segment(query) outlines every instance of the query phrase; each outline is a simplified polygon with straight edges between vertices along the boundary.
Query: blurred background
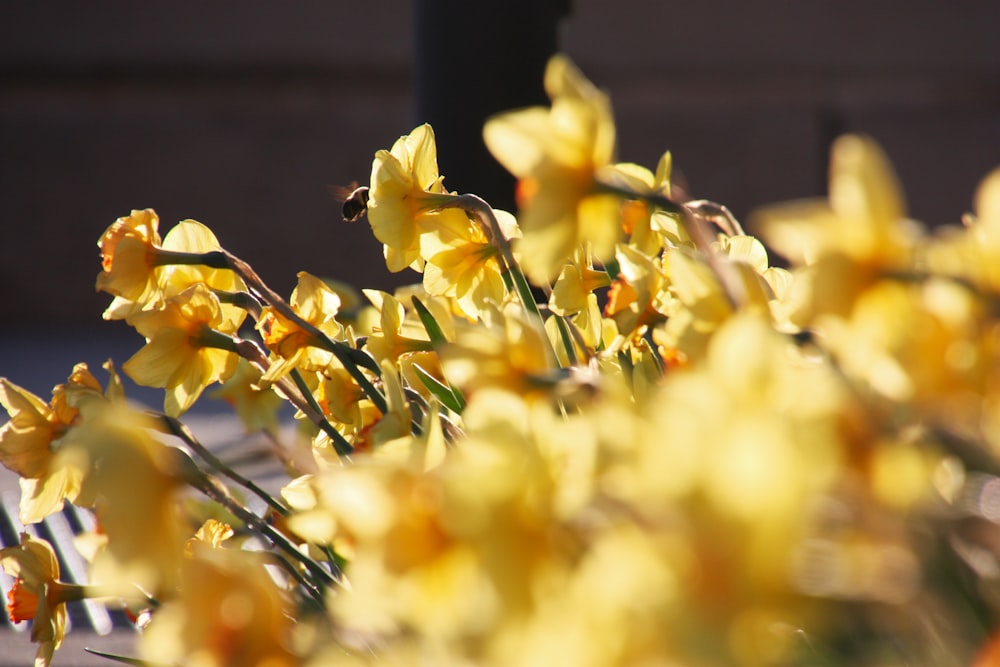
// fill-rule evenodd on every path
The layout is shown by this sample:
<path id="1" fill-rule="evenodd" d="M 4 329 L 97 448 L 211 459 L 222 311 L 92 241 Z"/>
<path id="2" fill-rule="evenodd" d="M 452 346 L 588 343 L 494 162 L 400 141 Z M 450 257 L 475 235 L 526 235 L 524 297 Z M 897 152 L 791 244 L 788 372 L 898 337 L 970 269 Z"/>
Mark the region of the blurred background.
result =
<path id="1" fill-rule="evenodd" d="M 437 128 L 440 166 L 449 188 L 479 193 L 498 206 L 510 206 L 511 182 L 486 159 L 478 134 L 483 118 L 491 112 L 544 101 L 540 77 L 546 56 L 557 48 L 568 53 L 591 80 L 611 93 L 619 130 L 619 158 L 653 167 L 666 148 L 693 195 L 727 204 L 741 218 L 759 204 L 825 193 L 827 146 L 842 131 L 867 131 L 882 143 L 902 176 L 913 216 L 929 223 L 956 222 L 970 207 L 976 183 L 1000 161 L 1000 2 L 985 0 L 944 3 L 932 0 L 702 0 L 695 2 L 572 0 L 369 0 L 353 3 L 330 1 L 203 0 L 198 3 L 55 0 L 43 3 L 0 4 L 0 373 L 33 388 L 33 380 L 15 372 L 25 363 L 61 365 L 34 388 L 44 393 L 69 372 L 61 360 L 68 338 L 105 341 L 121 363 L 141 342 L 121 326 L 99 319 L 109 298 L 93 290 L 98 266 L 97 237 L 111 222 L 135 208 L 153 207 L 161 215 L 161 234 L 185 217 L 210 225 L 224 246 L 251 263 L 271 286 L 287 295 L 300 269 L 364 286 L 384 287 L 415 281 L 417 275 L 389 275 L 365 221 L 345 224 L 327 186 L 368 181 L 373 153 L 427 119 Z"/>

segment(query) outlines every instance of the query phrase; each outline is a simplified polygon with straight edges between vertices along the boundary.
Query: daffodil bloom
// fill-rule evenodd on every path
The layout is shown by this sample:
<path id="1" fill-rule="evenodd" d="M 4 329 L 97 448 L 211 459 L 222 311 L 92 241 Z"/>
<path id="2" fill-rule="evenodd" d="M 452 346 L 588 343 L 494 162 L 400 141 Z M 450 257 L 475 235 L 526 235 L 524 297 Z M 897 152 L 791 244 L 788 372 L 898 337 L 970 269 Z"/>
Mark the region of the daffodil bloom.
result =
<path id="1" fill-rule="evenodd" d="M 925 262 L 931 269 L 944 275 L 963 278 L 995 292 L 1000 290 L 1000 168 L 992 171 L 978 186 L 975 198 L 975 215 L 963 218 L 965 225 L 962 229 L 944 228 L 924 251 Z"/>
<path id="2" fill-rule="evenodd" d="M 104 233 L 98 242 L 102 257 L 102 271 L 97 278 L 96 289 L 112 294 L 116 299 L 105 313 L 105 319 L 117 319 L 132 310 L 139 310 L 144 303 L 155 300 L 159 295 L 154 274 L 156 263 L 156 249 L 162 244 L 158 231 L 159 218 L 152 209 L 135 210 L 128 216 L 118 218 Z"/>
<path id="3" fill-rule="evenodd" d="M 216 238 L 207 227 L 193 220 L 184 220 L 173 227 L 161 241 L 158 231 L 159 218 L 151 208 L 119 219 L 106 230 L 98 244 L 102 252 L 102 271 L 97 280 L 97 289 L 111 294 L 115 297 L 104 313 L 105 319 L 128 319 L 139 311 L 159 308 L 163 299 L 176 295 L 196 283 L 202 283 L 212 289 L 227 292 L 245 291 L 245 284 L 233 271 L 189 263 L 190 258 L 177 265 L 178 255 L 201 254 L 222 249 Z M 219 328 L 231 334 L 237 330 L 245 317 L 245 311 L 233 305 L 223 304 L 223 326 Z"/>
<path id="4" fill-rule="evenodd" d="M 316 392 L 316 398 L 325 415 L 340 424 L 351 425 L 361 424 L 360 402 L 364 399 L 364 394 L 360 387 L 345 368 L 331 368 L 326 371 L 320 380 Z"/>
<path id="5" fill-rule="evenodd" d="M 59 648 L 65 636 L 68 616 L 65 603 L 84 598 L 84 588 L 59 582 L 60 570 L 55 552 L 46 541 L 33 538 L 24 532 L 19 545 L 0 549 L 0 563 L 7 574 L 16 578 L 9 593 L 7 611 L 12 623 L 31 621 L 31 641 L 39 644 L 34 667 L 46 667 L 50 664 L 54 651 Z"/>
<path id="6" fill-rule="evenodd" d="M 332 353 L 323 349 L 313 335 L 274 309 L 270 307 L 264 309 L 257 326 L 262 335 L 264 344 L 276 357 L 262 379 L 265 384 L 273 383 L 295 368 L 318 371 L 327 367 L 333 358 Z M 290 305 L 301 318 L 318 329 L 332 339 L 340 339 L 343 334 L 343 327 L 335 320 L 341 304 L 340 297 L 320 279 L 306 272 L 299 272 L 298 283 L 290 298 Z"/>
<path id="7" fill-rule="evenodd" d="M 662 250 L 664 242 L 661 227 L 665 218 L 673 220 L 677 216 L 656 211 L 648 204 L 639 200 L 629 200 L 622 203 L 621 225 L 628 238 L 628 244 L 648 256 L 655 256 Z M 639 194 L 653 194 L 670 198 L 670 180 L 672 165 L 672 157 L 669 151 L 663 154 L 654 173 L 642 166 L 632 163 L 619 163 L 604 171 L 603 176 L 609 180 L 621 182 L 629 188 Z"/>
<path id="8" fill-rule="evenodd" d="M 843 316 L 848 314 L 855 298 L 884 272 L 903 269 L 911 265 L 920 235 L 915 225 L 906 218 L 905 203 L 895 174 L 886 156 L 872 139 L 858 135 L 846 135 L 836 140 L 831 149 L 828 200 L 799 202 L 773 206 L 758 212 L 758 221 L 771 245 L 795 264 L 807 266 L 811 290 L 808 306 L 798 317 L 801 326 L 823 311 Z"/>
<path id="9" fill-rule="evenodd" d="M 194 536 L 186 541 L 184 549 L 186 556 L 193 557 L 199 549 L 222 549 L 222 543 L 231 538 L 234 534 L 232 527 L 226 523 L 210 518 L 205 521 L 196 532 Z"/>
<path id="10" fill-rule="evenodd" d="M 260 431 L 276 434 L 279 430 L 278 419 L 278 412 L 284 402 L 280 396 L 270 389 L 261 389 L 258 385 L 262 372 L 241 357 L 238 362 L 236 372 L 219 387 L 211 392 L 208 397 L 224 400 L 232 406 L 236 414 L 241 420 L 247 432 L 252 433 Z"/>
<path id="11" fill-rule="evenodd" d="M 430 294 L 451 296 L 455 299 L 465 315 L 472 320 L 478 319 L 487 302 L 501 303 L 507 293 L 498 257 L 499 251 L 479 225 L 471 221 L 461 210 L 449 209 L 442 212 L 432 229 L 421 236 L 420 247 L 422 256 L 427 261 L 424 268 L 423 285 Z M 517 233 L 516 222 L 511 214 L 501 211 L 494 211 L 508 239 Z"/>
<path id="12" fill-rule="evenodd" d="M 20 518 L 24 524 L 35 523 L 62 508 L 65 498 L 75 502 L 80 491 L 83 473 L 80 467 L 55 451 L 55 444 L 81 419 L 77 405 L 83 400 L 79 394 L 87 393 L 103 400 L 100 384 L 90 373 L 86 364 L 77 364 L 66 384 L 55 387 L 51 404 L 47 404 L 40 398 L 5 379 L 0 377 L 0 401 L 10 416 L 10 420 L 0 428 L 0 463 L 20 476 L 21 495 Z"/>
<path id="13" fill-rule="evenodd" d="M 157 272 L 157 282 L 164 296 L 169 298 L 200 282 L 213 290 L 225 292 L 239 292 L 247 290 L 244 282 L 231 269 L 218 269 L 202 265 L 182 264 L 169 264 L 161 266 Z M 162 251 L 200 254 L 220 250 L 221 246 L 213 232 L 206 226 L 194 220 L 183 220 L 169 230 L 162 240 Z M 246 311 L 232 304 L 221 303 L 221 320 L 218 330 L 227 333 L 236 333 L 246 316 Z"/>
<path id="14" fill-rule="evenodd" d="M 155 420 L 125 405 L 108 402 L 74 429 L 63 448 L 93 464 L 85 480 L 86 491 L 93 496 L 96 518 L 101 531 L 107 538 L 106 546 L 96 554 L 91 570 L 91 581 L 110 595 L 120 596 L 129 601 L 142 601 L 140 590 L 155 595 L 176 585 L 178 568 L 183 552 L 186 529 L 181 520 L 178 493 L 184 482 L 190 480 L 184 454 L 153 437 L 152 430 L 158 426 Z"/>
<path id="15" fill-rule="evenodd" d="M 579 255 L 575 259 L 565 265 L 554 285 L 549 300 L 549 308 L 558 315 L 571 315 L 579 312 L 587 307 L 588 296 L 599 289 L 610 286 L 611 282 L 610 277 L 606 271 L 596 270 Z"/>
<path id="16" fill-rule="evenodd" d="M 198 550 L 193 558 L 185 558 L 181 566 L 179 595 L 168 600 L 156 613 L 142 637 L 140 645 L 141 656 L 152 663 L 202 665 L 217 667 L 293 667 L 301 662 L 291 649 L 292 633 L 291 606 L 263 566 L 262 560 L 253 552 L 231 549 Z"/>
<path id="17" fill-rule="evenodd" d="M 472 392 L 484 387 L 501 387 L 518 394 L 535 397 L 544 394 L 547 379 L 552 369 L 550 358 L 550 344 L 543 328 L 536 320 L 519 311 L 512 309 L 504 312 L 495 311 L 486 324 L 456 326 L 456 341 L 444 347 L 440 352 L 442 369 L 449 382 L 465 391 Z"/>
<path id="18" fill-rule="evenodd" d="M 530 279 L 540 285 L 553 280 L 581 242 L 590 242 L 598 261 L 610 259 L 621 233 L 620 203 L 617 197 L 595 193 L 597 171 L 611 165 L 615 149 L 615 131 L 609 99 L 586 79 L 565 56 L 557 55 L 550 60 L 546 70 L 544 84 L 552 103 L 550 108 L 536 107 L 504 113 L 489 119 L 484 126 L 484 140 L 493 156 L 518 179 L 519 220 L 524 234 L 518 245 L 522 266 Z"/>
<path id="19" fill-rule="evenodd" d="M 435 225 L 444 212 L 434 211 L 448 194 L 443 185 L 443 178 L 438 172 L 436 149 L 433 130 L 428 124 L 416 128 L 408 135 L 400 137 L 389 150 L 380 150 L 376 153 L 371 175 L 367 213 L 375 237 L 384 244 L 385 260 L 390 271 L 397 272 L 409 267 L 419 270 L 423 267 L 420 251 L 420 235 Z"/>
<path id="20" fill-rule="evenodd" d="M 138 332 L 146 337 L 148 343 L 123 364 L 123 369 L 138 385 L 165 388 L 164 410 L 168 415 L 176 417 L 189 409 L 208 385 L 228 379 L 236 370 L 238 355 L 230 350 L 214 347 L 219 334 L 215 331 L 223 322 L 219 299 L 204 284 L 196 284 L 164 302 L 163 309 L 141 312 L 133 316 L 132 323 Z"/>
<path id="21" fill-rule="evenodd" d="M 380 316 L 379 326 L 374 328 L 368 339 L 366 347 L 375 359 L 379 361 L 388 360 L 395 362 L 402 356 L 411 352 L 431 350 L 431 343 L 427 338 L 420 339 L 403 335 L 402 330 L 405 314 L 402 304 L 391 295 L 377 290 L 363 290 L 364 293 L 380 311 Z"/>
<path id="22" fill-rule="evenodd" d="M 664 321 L 672 300 L 669 292 L 670 282 L 659 259 L 649 257 L 630 246 L 619 245 L 616 256 L 621 272 L 614 282 L 605 311 L 605 315 L 615 320 L 620 333 L 626 337 L 641 336 L 652 326 Z"/>

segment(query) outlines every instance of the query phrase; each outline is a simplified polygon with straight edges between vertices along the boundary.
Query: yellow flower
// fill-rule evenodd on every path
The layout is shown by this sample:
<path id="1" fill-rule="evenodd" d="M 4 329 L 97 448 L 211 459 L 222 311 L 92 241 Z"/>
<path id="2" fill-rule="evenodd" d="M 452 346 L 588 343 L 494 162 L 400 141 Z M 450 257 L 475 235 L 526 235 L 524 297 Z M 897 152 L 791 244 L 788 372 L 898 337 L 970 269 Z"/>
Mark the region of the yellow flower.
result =
<path id="1" fill-rule="evenodd" d="M 960 229 L 944 228 L 926 251 L 926 260 L 931 269 L 944 275 L 964 278 L 991 291 L 1000 291 L 1000 167 L 985 177 L 977 189 L 975 200 L 975 216 L 966 216 L 963 220 L 966 224 Z"/>
<path id="2" fill-rule="evenodd" d="M 346 369 L 335 367 L 327 370 L 320 379 L 315 395 L 318 402 L 325 415 L 340 424 L 358 426 L 362 424 L 361 404 L 365 399 L 364 393 L 358 384 Z"/>
<path id="3" fill-rule="evenodd" d="M 20 519 L 25 524 L 37 522 L 63 508 L 64 498 L 74 502 L 80 493 L 83 471 L 68 458 L 57 453 L 54 446 L 80 420 L 80 410 L 75 406 L 83 401 L 80 394 L 85 393 L 102 398 L 100 384 L 90 373 L 86 364 L 76 364 L 66 384 L 54 388 L 51 404 L 47 404 L 40 398 L 0 377 L 0 401 L 10 416 L 10 420 L 0 428 L 0 463 L 21 477 Z"/>
<path id="4" fill-rule="evenodd" d="M 631 246 L 619 245 L 616 256 L 620 269 L 620 274 L 615 280 L 609 293 L 609 298 L 604 314 L 614 320 L 620 333 L 627 337 L 642 337 L 649 327 L 665 320 L 667 310 L 671 300 L 667 290 L 669 283 L 659 260 L 648 257 Z"/>
<path id="5" fill-rule="evenodd" d="M 186 541 L 184 549 L 186 556 L 193 557 L 200 548 L 211 549 L 221 549 L 223 543 L 234 535 L 234 531 L 230 525 L 209 517 L 196 532 L 194 536 Z"/>
<path id="6" fill-rule="evenodd" d="M 380 312 L 379 327 L 374 327 L 365 346 L 377 361 L 389 360 L 395 362 L 402 356 L 408 353 L 420 351 L 428 351 L 432 349 L 430 341 L 425 338 L 413 338 L 402 333 L 405 316 L 404 306 L 391 295 L 377 290 L 363 290 L 364 293 Z"/>
<path id="7" fill-rule="evenodd" d="M 132 323 L 138 332 L 146 337 L 148 343 L 123 364 L 123 369 L 137 384 L 166 389 L 164 411 L 171 416 L 178 416 L 191 407 L 208 384 L 226 380 L 235 372 L 238 358 L 234 352 L 210 346 L 213 331 L 223 323 L 220 305 L 217 297 L 203 284 L 197 284 L 166 300 L 162 309 L 138 313 L 133 316 Z"/>
<path id="8" fill-rule="evenodd" d="M 620 203 L 616 197 L 594 194 L 596 172 L 611 164 L 615 148 L 615 131 L 609 99 L 588 82 L 565 56 L 557 55 L 550 60 L 545 73 L 545 87 L 552 101 L 551 108 L 536 107 L 504 113 L 488 120 L 484 127 L 484 140 L 493 156 L 518 179 L 519 218 L 524 235 L 518 245 L 522 265 L 529 278 L 540 284 L 553 280 L 581 242 L 590 242 L 599 261 L 610 259 L 621 232 Z"/>
<path id="9" fill-rule="evenodd" d="M 141 639 L 140 652 L 145 659 L 156 663 L 198 665 L 217 667 L 291 667 L 300 663 L 290 647 L 292 629 L 289 606 L 256 553 L 234 550 L 198 550 L 197 557 L 185 559 L 181 567 L 179 596 L 168 601 L 157 611 Z"/>
<path id="10" fill-rule="evenodd" d="M 447 195 L 442 183 L 443 177 L 438 174 L 434 134 L 430 125 L 424 124 L 397 140 L 390 151 L 380 150 L 376 153 L 371 176 L 367 213 L 374 235 L 383 243 L 386 262 L 390 271 L 397 272 L 409 266 L 419 271 L 424 266 L 420 254 L 420 236 L 441 216 L 464 215 L 457 211 L 435 212 L 431 210 L 440 204 L 440 198 L 433 195 Z"/>
<path id="11" fill-rule="evenodd" d="M 848 135 L 838 138 L 831 150 L 828 201 L 796 202 L 769 207 L 757 213 L 766 238 L 775 249 L 796 264 L 809 266 L 808 278 L 812 290 L 808 305 L 798 317 L 798 324 L 807 324 L 818 312 L 828 312 L 838 315 L 848 315 L 855 298 L 885 271 L 904 268 L 910 265 L 919 235 L 916 226 L 907 219 L 902 193 L 894 172 L 886 156 L 872 139 L 857 135 Z"/>
<path id="12" fill-rule="evenodd" d="M 454 209 L 443 211 L 430 231 L 421 236 L 420 251 L 426 262 L 424 269 L 423 286 L 430 294 L 454 297 L 463 313 L 470 319 L 478 319 L 487 302 L 501 304 L 506 294 L 506 288 L 501 274 L 497 248 L 492 245 L 481 227 L 470 220 L 463 212 Z M 516 231 L 516 222 L 510 214 L 503 211 L 495 211 L 498 221 L 513 235 Z M 455 212 L 459 215 L 443 215 Z"/>
<path id="13" fill-rule="evenodd" d="M 171 264 L 162 266 L 157 273 L 159 285 L 165 297 L 171 297 L 198 283 L 202 283 L 211 289 L 228 292 L 246 291 L 245 283 L 232 270 L 211 268 L 203 265 L 191 265 Z M 194 220 L 183 220 L 173 227 L 163 238 L 162 249 L 166 251 L 190 253 L 204 253 L 220 250 L 221 246 L 212 231 L 204 225 Z M 226 333 L 236 333 L 246 316 L 246 311 L 232 304 L 222 303 L 220 307 L 221 311 L 221 322 L 218 329 Z"/>
<path id="14" fill-rule="evenodd" d="M 190 460 L 179 450 L 164 444 L 152 436 L 151 431 L 156 425 L 153 420 L 125 405 L 108 402 L 73 430 L 64 446 L 77 457 L 89 461 L 91 466 L 84 483 L 85 492 L 93 496 L 97 522 L 107 541 L 105 548 L 96 555 L 91 572 L 92 582 L 113 594 L 131 600 L 142 599 L 139 590 L 155 595 L 175 585 L 187 530 L 180 519 L 177 493 L 189 476 Z"/>
<path id="15" fill-rule="evenodd" d="M 40 644 L 36 654 L 35 667 L 45 667 L 50 664 L 54 651 L 59 648 L 65 636 L 68 617 L 65 602 L 83 599 L 83 588 L 59 582 L 60 570 L 55 552 L 46 541 L 35 539 L 22 532 L 20 545 L 0 550 L 0 563 L 7 574 L 16 578 L 9 593 L 7 611 L 12 623 L 31 621 L 31 641 Z"/>
<path id="16" fill-rule="evenodd" d="M 664 238 L 661 234 L 664 230 L 664 226 L 671 227 L 677 226 L 676 215 L 655 211 L 646 203 L 635 199 L 622 203 L 622 227 L 628 238 L 628 244 L 649 257 L 656 256 L 663 248 Z M 669 151 L 664 153 L 659 162 L 655 174 L 643 166 L 632 163 L 617 163 L 604 173 L 610 180 L 623 182 L 628 188 L 638 193 L 659 195 L 669 197 L 671 193 L 670 180 L 672 165 L 672 157 Z M 686 235 L 681 229 L 679 234 L 668 234 L 668 238 L 674 241 L 686 240 Z"/>
<path id="17" fill-rule="evenodd" d="M 112 294 L 116 299 L 105 313 L 105 319 L 118 319 L 157 297 L 158 291 L 154 275 L 156 250 L 161 244 L 158 228 L 159 218 L 152 209 L 132 210 L 129 216 L 118 218 L 103 234 L 98 242 L 102 257 L 102 271 L 97 278 L 96 289 Z"/>
<path id="18" fill-rule="evenodd" d="M 440 351 L 442 369 L 449 382 L 470 394 L 483 387 L 502 387 L 516 394 L 537 396 L 545 391 L 551 368 L 549 357 L 550 344 L 544 329 L 520 310 L 493 312 L 488 323 L 456 327 L 456 340 Z"/>
<path id="19" fill-rule="evenodd" d="M 279 430 L 278 411 L 284 404 L 284 400 L 271 389 L 261 389 L 257 386 L 263 373 L 241 357 L 238 362 L 235 373 L 219 387 L 210 393 L 209 397 L 223 400 L 230 404 L 243 423 L 245 430 L 249 433 L 261 431 L 276 434 Z"/>
<path id="20" fill-rule="evenodd" d="M 266 385 L 274 382 L 295 368 L 313 371 L 320 371 L 327 367 L 332 359 L 332 353 L 320 348 L 312 335 L 274 309 L 269 307 L 264 309 L 257 326 L 262 335 L 265 346 L 278 357 L 263 376 L 262 380 Z M 340 296 L 320 279 L 306 272 L 299 272 L 298 283 L 290 298 L 290 305 L 301 318 L 334 340 L 342 337 L 343 328 L 335 319 L 341 304 Z"/>

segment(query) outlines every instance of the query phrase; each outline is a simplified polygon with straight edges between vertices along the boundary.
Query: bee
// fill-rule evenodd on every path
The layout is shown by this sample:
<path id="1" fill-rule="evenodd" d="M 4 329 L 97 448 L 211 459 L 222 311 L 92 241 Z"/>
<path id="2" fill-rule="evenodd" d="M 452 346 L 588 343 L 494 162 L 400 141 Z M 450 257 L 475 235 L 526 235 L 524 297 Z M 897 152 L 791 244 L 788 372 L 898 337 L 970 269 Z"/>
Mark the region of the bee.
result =
<path id="1" fill-rule="evenodd" d="M 355 222 L 366 214 L 369 188 L 366 186 L 359 186 L 355 180 L 348 186 L 328 186 L 328 190 L 338 201 L 342 202 L 342 219 L 346 222 Z"/>

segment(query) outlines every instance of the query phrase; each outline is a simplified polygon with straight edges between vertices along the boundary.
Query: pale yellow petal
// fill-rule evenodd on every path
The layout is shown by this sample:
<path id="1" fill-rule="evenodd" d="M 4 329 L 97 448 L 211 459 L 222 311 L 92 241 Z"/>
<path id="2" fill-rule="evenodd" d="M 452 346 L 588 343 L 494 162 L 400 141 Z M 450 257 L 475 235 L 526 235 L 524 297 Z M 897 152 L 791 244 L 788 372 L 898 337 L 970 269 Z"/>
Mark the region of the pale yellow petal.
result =
<path id="1" fill-rule="evenodd" d="M 483 138 L 490 152 L 510 173 L 519 178 L 529 177 L 547 157 L 548 149 L 553 143 L 549 121 L 549 111 L 541 106 L 517 111 L 505 113 L 488 119 L 484 125 Z"/>

